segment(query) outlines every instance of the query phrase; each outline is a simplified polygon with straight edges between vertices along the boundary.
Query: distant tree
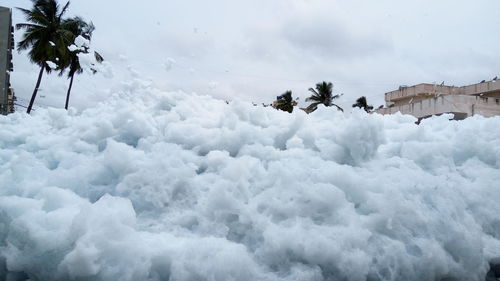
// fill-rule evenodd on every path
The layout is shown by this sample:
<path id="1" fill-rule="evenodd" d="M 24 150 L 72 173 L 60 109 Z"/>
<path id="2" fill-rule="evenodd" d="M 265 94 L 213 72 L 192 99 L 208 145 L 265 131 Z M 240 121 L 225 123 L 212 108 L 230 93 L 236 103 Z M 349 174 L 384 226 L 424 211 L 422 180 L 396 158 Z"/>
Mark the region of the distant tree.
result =
<path id="1" fill-rule="evenodd" d="M 353 108 L 356 107 L 364 109 L 367 113 L 371 112 L 372 111 L 374 107 L 370 105 L 368 105 L 367 100 L 365 96 L 362 96 L 356 100 L 356 103 L 352 105 Z"/>
<path id="2" fill-rule="evenodd" d="M 292 91 L 286 91 L 285 93 L 277 97 L 277 100 L 273 102 L 272 107 L 276 109 L 292 113 L 294 108 L 297 104 L 297 103 L 292 97 Z"/>
<path id="3" fill-rule="evenodd" d="M 75 39 L 80 36 L 89 41 L 91 40 L 93 31 L 96 29 L 92 22 L 86 23 L 81 17 L 75 17 L 70 19 L 65 20 L 69 29 L 73 35 L 73 39 L 67 47 L 69 51 L 66 56 L 61 62 L 59 68 L 61 76 L 67 68 L 68 72 L 68 77 L 70 81 L 66 97 L 65 107 L 66 111 L 68 109 L 70 94 L 71 92 L 75 74 L 81 74 L 84 70 L 80 64 L 79 54 L 83 53 L 88 54 L 89 52 L 89 45 L 79 46 L 76 48 L 71 48 Z M 104 60 L 100 54 L 94 51 L 95 60 L 100 63 Z M 91 70 L 95 73 L 97 71 L 94 69 Z"/>
<path id="4" fill-rule="evenodd" d="M 306 102 L 313 102 L 307 107 L 302 109 L 308 113 L 310 113 L 316 110 L 318 105 L 321 104 L 328 107 L 331 106 L 335 106 L 339 110 L 343 112 L 343 109 L 339 106 L 333 103 L 333 100 L 340 97 L 341 94 L 333 95 L 333 84 L 330 82 L 326 82 L 325 81 L 316 84 L 316 89 L 310 88 L 309 91 L 312 92 L 312 95 L 306 99 Z"/>
<path id="5" fill-rule="evenodd" d="M 38 79 L 27 109 L 28 114 L 31 112 L 41 81 L 44 71 L 48 73 L 52 72 L 51 64 L 58 65 L 58 61 L 66 56 L 69 51 L 67 47 L 73 39 L 73 34 L 69 29 L 69 25 L 74 24 L 70 21 L 66 21 L 62 18 L 69 6 L 69 1 L 61 8 L 55 0 L 31 0 L 33 4 L 32 10 L 18 8 L 25 16 L 28 22 L 17 24 L 16 28 L 25 30 L 22 40 L 18 43 L 17 48 L 19 52 L 30 49 L 28 55 L 31 62 L 37 64 L 40 68 Z"/>

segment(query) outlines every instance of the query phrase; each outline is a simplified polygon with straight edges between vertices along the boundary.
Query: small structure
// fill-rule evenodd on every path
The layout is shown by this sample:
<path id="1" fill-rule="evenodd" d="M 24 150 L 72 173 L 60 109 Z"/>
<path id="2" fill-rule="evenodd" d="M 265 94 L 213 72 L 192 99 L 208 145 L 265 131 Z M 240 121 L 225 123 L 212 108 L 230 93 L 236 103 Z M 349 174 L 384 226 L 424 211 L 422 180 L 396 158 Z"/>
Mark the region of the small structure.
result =
<path id="1" fill-rule="evenodd" d="M 380 114 L 393 114 L 397 112 L 412 115 L 420 119 L 424 119 L 433 115 L 439 115 L 445 113 L 450 113 L 454 114 L 454 119 L 459 120 L 464 119 L 470 116 L 479 115 L 487 117 L 500 115 L 500 80 L 493 79 L 493 80 L 472 85 L 459 87 L 433 84 L 420 84 L 408 87 L 403 85 L 397 90 L 389 92 L 385 94 L 386 107 L 374 111 Z"/>
<path id="2" fill-rule="evenodd" d="M 13 70 L 12 55 L 12 51 L 14 48 L 14 39 L 13 34 L 14 30 L 12 24 L 12 16 L 11 9 L 3 7 L 0 7 L 0 114 L 5 115 L 14 112 L 14 102 L 16 99 L 15 95 L 10 83 L 10 74 Z"/>

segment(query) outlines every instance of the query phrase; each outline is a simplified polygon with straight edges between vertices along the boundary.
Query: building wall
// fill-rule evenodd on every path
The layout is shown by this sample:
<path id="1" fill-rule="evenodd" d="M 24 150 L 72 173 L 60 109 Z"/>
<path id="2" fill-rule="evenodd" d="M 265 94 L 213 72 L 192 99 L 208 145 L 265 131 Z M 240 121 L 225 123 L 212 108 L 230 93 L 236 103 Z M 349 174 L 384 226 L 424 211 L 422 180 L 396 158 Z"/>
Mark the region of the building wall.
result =
<path id="1" fill-rule="evenodd" d="M 496 81 L 492 81 L 481 83 L 471 85 L 467 86 L 461 87 L 462 94 L 469 95 L 486 95 L 493 94 L 495 93 L 496 95 L 500 94 L 500 80 Z"/>
<path id="2" fill-rule="evenodd" d="M 437 96 L 446 95 L 460 94 L 460 89 L 459 87 L 439 85 L 433 84 L 425 84 L 425 83 L 409 87 L 405 87 L 385 94 L 385 99 L 386 103 L 391 103 L 395 105 L 400 105 L 421 101 L 421 100 Z"/>
<path id="3" fill-rule="evenodd" d="M 447 113 L 453 113 L 461 119 L 476 115 L 481 115 L 485 117 L 490 117 L 500 115 L 500 98 L 490 97 L 485 97 L 466 95 L 444 95 L 439 97 L 427 99 L 409 104 L 393 106 L 388 108 L 377 109 L 376 112 L 380 114 L 392 114 L 399 112 L 412 115 L 418 118 L 425 118 L 433 115 Z"/>
<path id="4" fill-rule="evenodd" d="M 385 94 L 385 100 L 388 106 L 391 105 L 403 105 L 431 98 L 447 95 L 475 95 L 495 97 L 500 97 L 500 80 L 498 81 L 492 81 L 460 87 L 431 84 L 419 84 L 414 86 L 401 88 L 401 89 L 389 92 Z"/>
<path id="5" fill-rule="evenodd" d="M 14 92 L 10 90 L 10 72 L 13 71 L 12 58 L 12 51 L 14 42 L 12 33 L 13 33 L 11 14 L 11 10 L 8 8 L 0 7 L 0 114 L 6 114 L 10 112 L 12 108 L 13 96 L 14 95 L 10 94 Z M 12 97 L 12 98 L 9 98 L 9 93 Z"/>
<path id="6" fill-rule="evenodd" d="M 500 81 L 495 81 L 491 81 L 460 87 L 431 84 L 420 84 L 409 87 L 401 87 L 397 90 L 385 94 L 387 108 L 377 109 L 376 112 L 382 114 L 392 114 L 398 112 L 412 115 L 418 118 L 425 118 L 433 115 L 447 113 L 453 113 L 457 119 L 461 119 L 475 115 L 481 115 L 487 117 L 500 115 Z"/>

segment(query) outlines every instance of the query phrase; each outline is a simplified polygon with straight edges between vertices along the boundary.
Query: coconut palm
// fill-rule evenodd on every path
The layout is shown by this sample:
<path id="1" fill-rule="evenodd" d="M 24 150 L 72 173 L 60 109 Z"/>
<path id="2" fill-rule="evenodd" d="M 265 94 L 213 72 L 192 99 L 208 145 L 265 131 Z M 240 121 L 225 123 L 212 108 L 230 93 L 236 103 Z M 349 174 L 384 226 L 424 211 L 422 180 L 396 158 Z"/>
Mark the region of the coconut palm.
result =
<path id="1" fill-rule="evenodd" d="M 293 112 L 293 108 L 297 105 L 297 103 L 292 97 L 292 91 L 286 91 L 285 93 L 277 97 L 277 100 L 273 102 L 272 106 L 273 108 L 291 113 Z"/>
<path id="2" fill-rule="evenodd" d="M 61 63 L 59 68 L 60 70 L 60 75 L 62 75 L 67 68 L 68 70 L 68 78 L 70 79 L 70 83 L 68 88 L 65 105 L 65 109 L 68 109 L 70 94 L 71 92 L 75 74 L 80 74 L 84 71 L 80 64 L 80 60 L 78 55 L 83 53 L 87 54 L 89 51 L 89 46 L 86 45 L 77 47 L 78 48 L 72 48 L 68 45 L 67 47 L 69 51 L 68 55 Z M 79 17 L 75 17 L 70 19 L 65 20 L 66 25 L 73 34 L 73 39 L 71 44 L 80 36 L 89 41 L 91 40 L 92 34 L 95 29 L 95 27 L 92 22 L 87 23 Z M 94 51 L 94 55 L 97 62 L 102 62 L 103 60 L 102 56 L 98 53 Z M 97 71 L 94 69 L 91 70 L 95 73 Z"/>
<path id="3" fill-rule="evenodd" d="M 352 105 L 352 107 L 356 107 L 364 109 L 367 113 L 371 112 L 372 111 L 374 107 L 370 105 L 368 105 L 367 100 L 365 96 L 362 96 L 356 100 L 356 103 Z"/>
<path id="4" fill-rule="evenodd" d="M 31 62 L 40 66 L 40 71 L 38 77 L 37 82 L 27 109 L 28 114 L 31 112 L 41 81 L 44 71 L 48 73 L 52 71 L 51 64 L 59 65 L 59 60 L 67 56 L 68 51 L 67 47 L 73 36 L 72 32 L 68 30 L 68 25 L 72 22 L 66 22 L 62 18 L 69 6 L 69 1 L 61 8 L 55 0 L 32 0 L 33 6 L 31 10 L 18 8 L 26 17 L 29 23 L 21 23 L 16 25 L 16 28 L 25 30 L 22 40 L 18 44 L 17 48 L 19 52 L 30 49 L 28 55 Z"/>
<path id="5" fill-rule="evenodd" d="M 339 106 L 333 103 L 333 100 L 340 97 L 342 94 L 333 95 L 333 84 L 330 82 L 326 82 L 325 81 L 316 84 L 316 89 L 310 88 L 309 91 L 312 92 L 312 95 L 306 99 L 306 102 L 313 102 L 306 108 L 301 108 L 308 113 L 310 113 L 316 110 L 318 105 L 322 104 L 328 107 L 331 106 L 335 106 L 339 110 L 343 112 L 343 109 Z"/>

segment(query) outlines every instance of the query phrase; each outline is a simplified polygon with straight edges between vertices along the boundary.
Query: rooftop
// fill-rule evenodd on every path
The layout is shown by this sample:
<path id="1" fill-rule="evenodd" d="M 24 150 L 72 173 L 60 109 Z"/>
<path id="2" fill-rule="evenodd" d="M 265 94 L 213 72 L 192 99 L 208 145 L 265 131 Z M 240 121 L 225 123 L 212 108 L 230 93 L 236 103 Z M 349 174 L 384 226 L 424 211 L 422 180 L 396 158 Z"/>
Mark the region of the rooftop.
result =
<path id="1" fill-rule="evenodd" d="M 417 98 L 420 100 L 432 97 L 438 97 L 442 95 L 464 95 L 493 96 L 500 97 L 500 80 L 492 80 L 487 82 L 483 82 L 466 86 L 459 87 L 453 86 L 432 84 L 428 83 L 423 83 L 408 87 L 406 86 L 402 86 L 397 90 L 389 92 L 385 94 L 385 101 L 389 103 L 397 103 L 400 101 L 406 101 Z"/>

